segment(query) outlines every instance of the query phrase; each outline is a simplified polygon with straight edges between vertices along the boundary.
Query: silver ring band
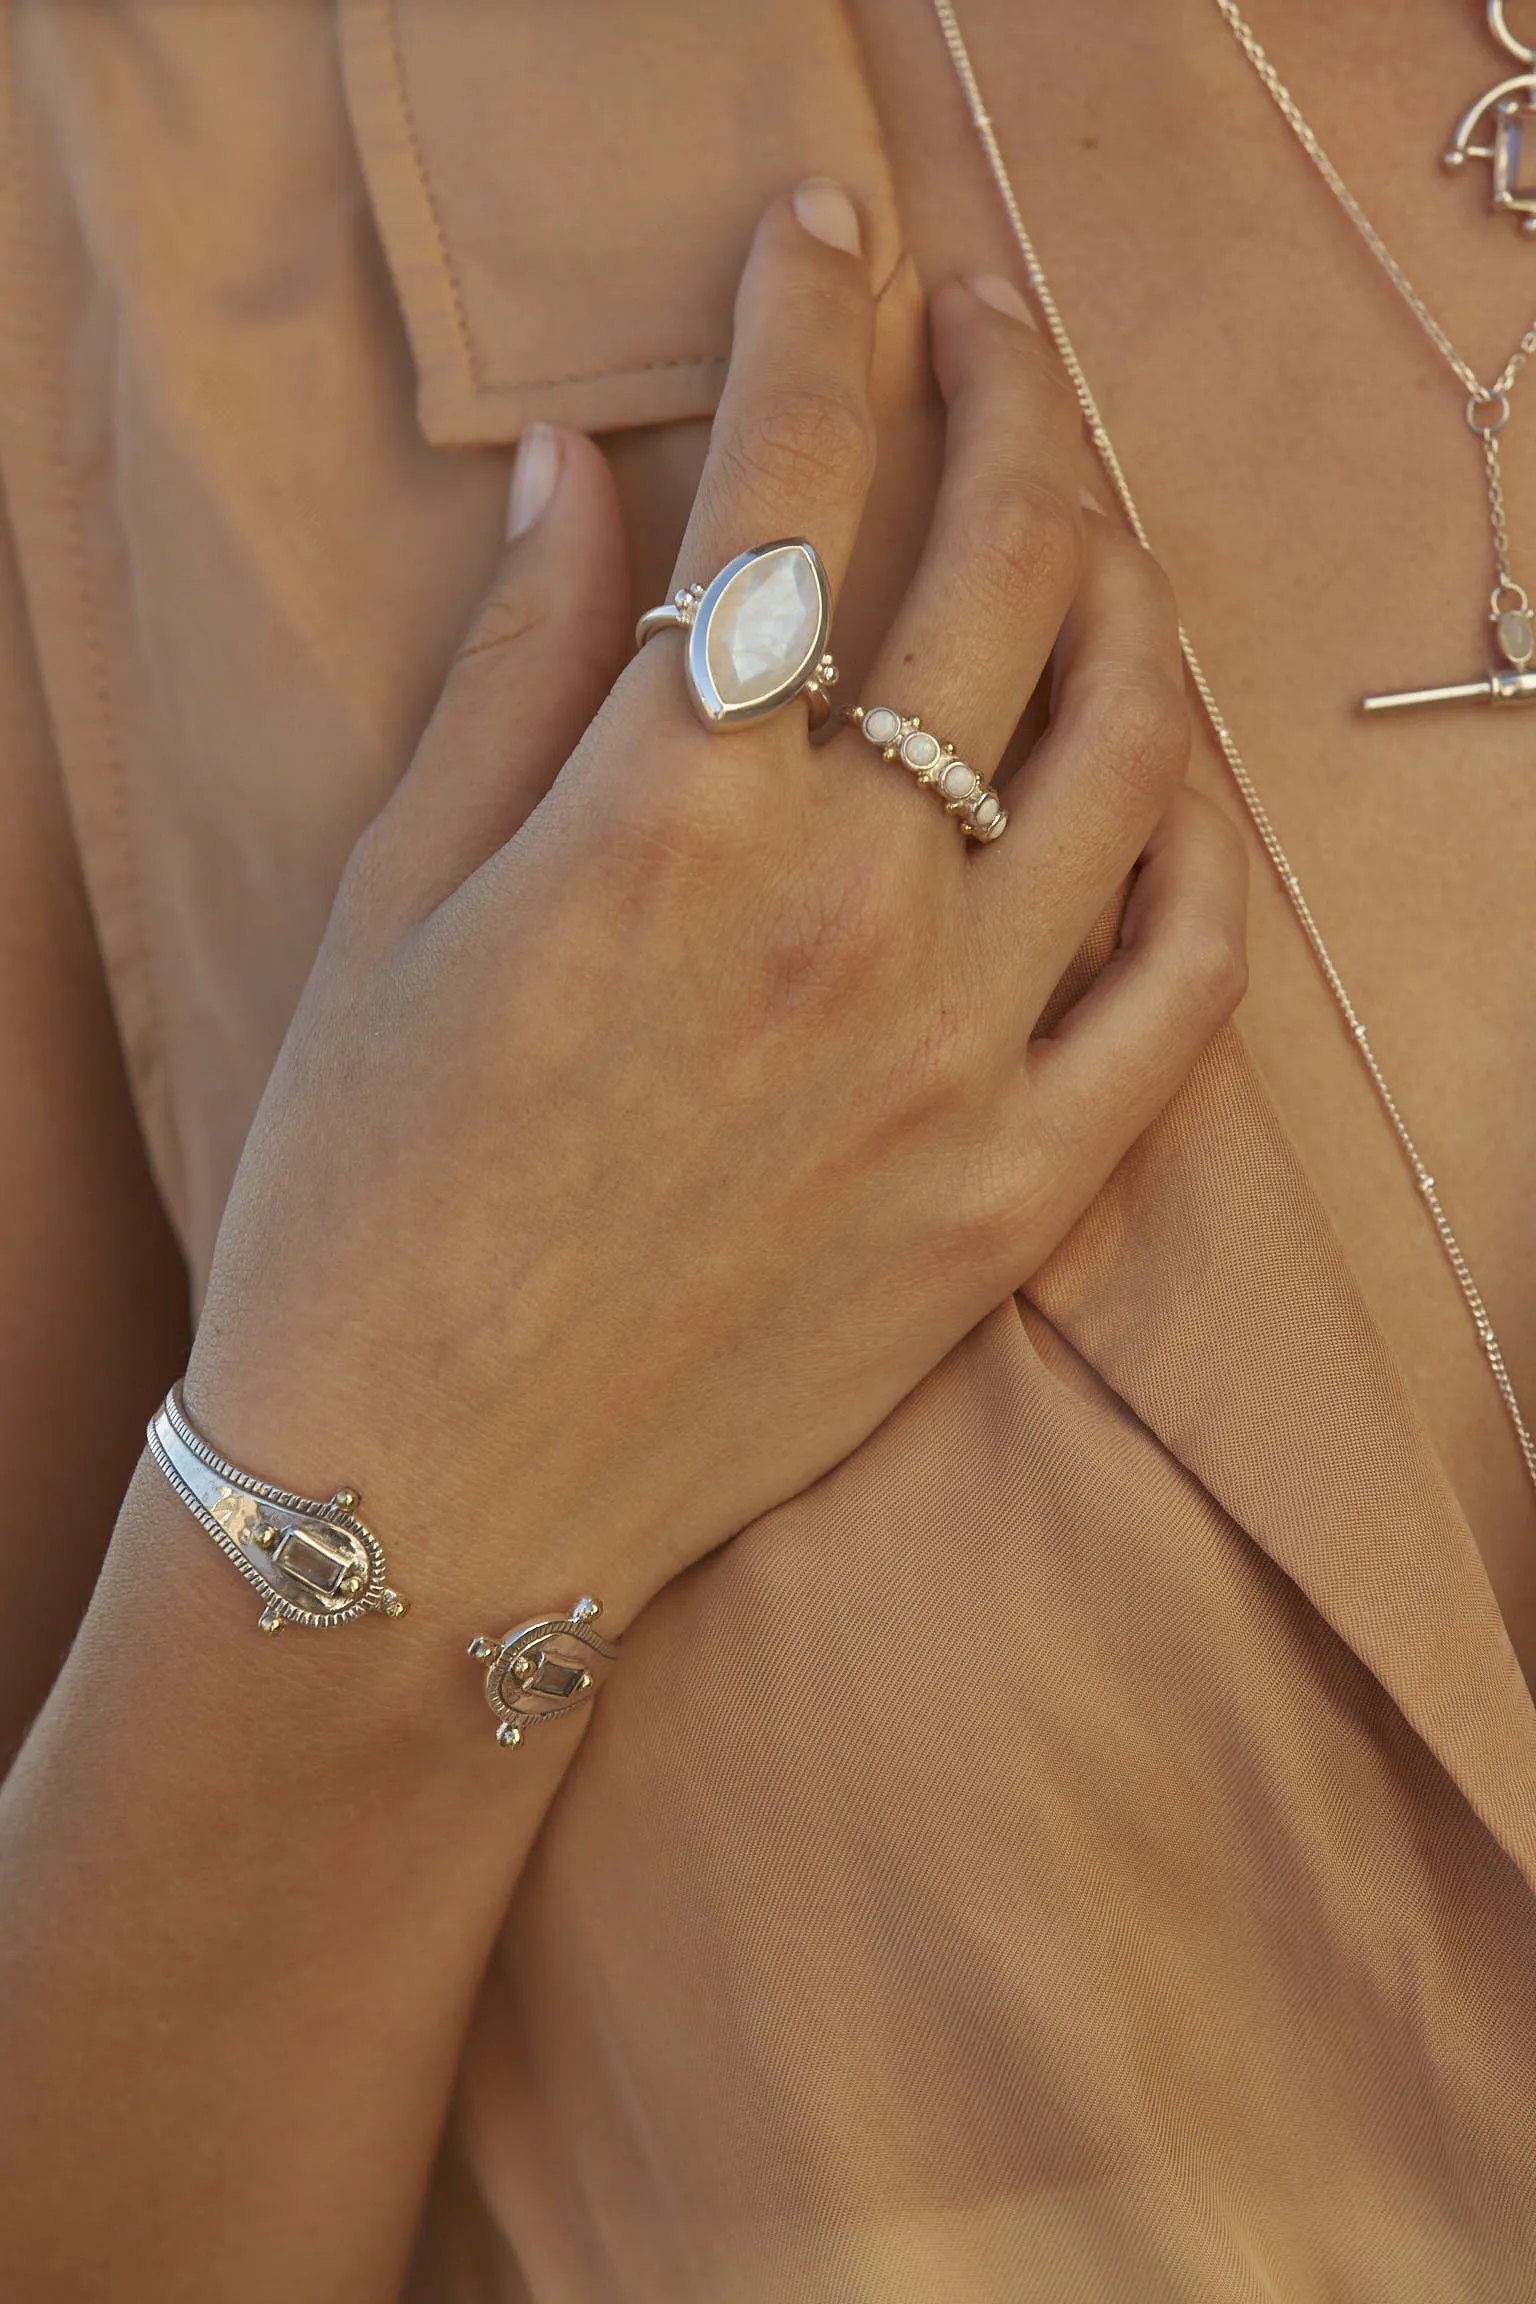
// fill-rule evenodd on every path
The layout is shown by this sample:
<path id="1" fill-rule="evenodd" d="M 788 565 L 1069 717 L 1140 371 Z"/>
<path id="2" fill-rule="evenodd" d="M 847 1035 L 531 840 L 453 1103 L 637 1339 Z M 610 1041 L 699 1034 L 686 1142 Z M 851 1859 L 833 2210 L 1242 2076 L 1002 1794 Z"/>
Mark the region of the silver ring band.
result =
<path id="1" fill-rule="evenodd" d="M 889 761 L 902 763 L 920 783 L 933 791 L 966 837 L 986 844 L 998 840 L 1008 825 L 1008 816 L 995 789 L 948 744 L 923 727 L 919 718 L 904 716 L 893 707 L 850 707 L 843 716 Z"/>
<path id="2" fill-rule="evenodd" d="M 736 555 L 707 585 L 693 583 L 639 618 L 635 636 L 637 651 L 661 632 L 681 628 L 687 635 L 686 680 L 695 709 L 711 729 L 728 729 L 766 716 L 803 694 L 813 729 L 821 725 L 831 712 L 827 692 L 837 679 L 836 665 L 826 649 L 832 607 L 827 577 L 814 547 L 804 539 L 783 539 Z"/>

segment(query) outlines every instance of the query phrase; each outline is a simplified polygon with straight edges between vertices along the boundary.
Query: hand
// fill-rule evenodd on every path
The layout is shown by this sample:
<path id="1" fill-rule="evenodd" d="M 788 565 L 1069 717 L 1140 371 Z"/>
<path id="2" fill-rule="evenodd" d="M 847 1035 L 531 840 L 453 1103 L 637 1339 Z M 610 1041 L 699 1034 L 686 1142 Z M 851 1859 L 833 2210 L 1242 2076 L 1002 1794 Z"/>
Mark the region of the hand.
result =
<path id="1" fill-rule="evenodd" d="M 933 799 L 849 728 L 815 748 L 800 704 L 742 731 L 707 733 L 685 701 L 678 637 L 663 635 L 625 666 L 627 598 L 616 498 L 597 450 L 566 435 L 553 501 L 511 553 L 408 774 L 353 856 L 321 954 L 253 1130 L 220 1238 L 187 1395 L 216 1443 L 283 1482 L 358 1483 L 401 1582 L 472 1632 L 470 1596 L 499 1594 L 502 1614 L 599 1590 L 622 1619 L 674 1573 L 844 1458 L 978 1320 L 1037 1269 L 1179 1083 L 1242 993 L 1244 869 L 1237 835 L 1184 788 L 1189 716 L 1168 587 L 1147 554 L 1081 508 L 1077 407 L 1041 337 L 957 281 L 932 299 L 933 358 L 948 407 L 947 463 L 927 548 L 862 694 L 919 714 L 990 776 L 1055 649 L 1052 723 L 1005 794 L 1012 824 L 997 846 L 969 846 Z M 867 384 L 873 321 L 871 286 L 834 190 L 817 185 L 768 212 L 740 285 L 733 362 L 674 582 L 704 579 L 746 545 L 803 533 L 840 584 L 875 475 Z M 1117 957 L 1049 1034 L 1031 1037 L 1070 959 L 1140 859 Z"/>

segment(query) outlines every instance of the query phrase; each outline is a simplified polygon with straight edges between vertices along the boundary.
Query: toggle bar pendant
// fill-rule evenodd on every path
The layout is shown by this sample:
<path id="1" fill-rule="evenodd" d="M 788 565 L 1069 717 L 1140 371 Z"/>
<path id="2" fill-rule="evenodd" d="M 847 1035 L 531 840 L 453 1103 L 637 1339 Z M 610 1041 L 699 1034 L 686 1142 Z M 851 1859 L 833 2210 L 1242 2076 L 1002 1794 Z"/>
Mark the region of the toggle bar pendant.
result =
<path id="1" fill-rule="evenodd" d="M 1496 611 L 1490 619 L 1506 662 L 1474 681 L 1431 688 L 1367 696 L 1362 701 L 1362 709 L 1369 714 L 1434 705 L 1478 701 L 1501 705 L 1518 705 L 1536 702 L 1536 671 L 1530 668 L 1536 652 L 1536 621 L 1529 607 Z"/>

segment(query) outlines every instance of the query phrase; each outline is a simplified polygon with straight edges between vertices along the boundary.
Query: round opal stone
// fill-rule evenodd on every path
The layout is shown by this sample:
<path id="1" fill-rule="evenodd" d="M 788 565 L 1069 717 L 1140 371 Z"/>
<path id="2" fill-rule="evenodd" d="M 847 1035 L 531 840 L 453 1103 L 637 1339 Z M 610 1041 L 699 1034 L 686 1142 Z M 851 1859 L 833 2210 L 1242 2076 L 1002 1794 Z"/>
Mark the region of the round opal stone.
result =
<path id="1" fill-rule="evenodd" d="M 1009 820 L 1006 812 L 1000 811 L 981 836 L 984 840 L 991 842 L 999 838 L 1005 829 Z"/>
<path id="2" fill-rule="evenodd" d="M 725 704 L 739 706 L 765 702 L 806 672 L 814 661 L 821 632 L 822 606 L 816 571 L 807 553 L 797 546 L 784 546 L 752 560 L 726 584 L 710 612 L 706 637 L 706 662 L 718 695 Z"/>
<path id="3" fill-rule="evenodd" d="M 947 766 L 939 780 L 940 788 L 946 799 L 960 800 L 969 798 L 978 787 L 980 781 L 968 764 L 957 760 Z"/>
<path id="4" fill-rule="evenodd" d="M 924 771 L 932 768 L 940 758 L 942 749 L 936 738 L 926 731 L 918 730 L 908 734 L 901 742 L 901 757 L 905 764 L 914 771 Z"/>
<path id="5" fill-rule="evenodd" d="M 892 709 L 887 707 L 876 707 L 866 711 L 862 723 L 862 733 L 873 744 L 880 747 L 888 746 L 897 740 L 900 734 L 901 722 L 900 716 Z"/>
<path id="6" fill-rule="evenodd" d="M 1000 811 L 1000 802 L 996 793 L 985 789 L 974 801 L 970 810 L 970 820 L 979 829 L 986 829 L 994 822 Z"/>

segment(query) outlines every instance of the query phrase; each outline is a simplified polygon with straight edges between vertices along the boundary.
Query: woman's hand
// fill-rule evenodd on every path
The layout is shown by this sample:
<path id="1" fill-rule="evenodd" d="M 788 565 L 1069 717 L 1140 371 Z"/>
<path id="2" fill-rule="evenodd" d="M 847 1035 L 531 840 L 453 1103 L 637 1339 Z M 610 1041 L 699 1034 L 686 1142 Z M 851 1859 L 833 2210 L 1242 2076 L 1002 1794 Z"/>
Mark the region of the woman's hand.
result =
<path id="1" fill-rule="evenodd" d="M 1190 731 L 1171 600 L 1151 559 L 1080 505 L 1082 445 L 1075 401 L 1037 333 L 959 282 L 933 299 L 933 353 L 948 407 L 948 457 L 928 547 L 862 695 L 918 714 L 990 776 L 1055 649 L 1052 724 L 1006 792 L 1012 824 L 999 846 L 969 847 L 929 796 L 849 729 L 813 748 L 800 705 L 728 735 L 703 730 L 685 699 L 679 639 L 663 635 L 619 674 L 628 611 L 616 503 L 600 455 L 578 437 L 534 444 L 561 465 L 548 508 L 517 543 L 405 780 L 356 851 L 307 993 L 254 1128 L 221 1237 L 187 1392 L 217 1443 L 288 1483 L 359 1483 L 404 1585 L 538 1606 L 590 1585 L 628 1614 L 673 1573 L 844 1458 L 968 1329 L 1039 1267 L 1232 1010 L 1243 986 L 1244 867 L 1238 838 L 1182 785 Z M 867 384 L 874 306 L 847 204 L 820 184 L 770 211 L 739 291 L 734 358 L 675 581 L 705 580 L 747 545 L 807 535 L 839 586 L 875 475 Z M 1053 987 L 1140 857 L 1119 954 L 1050 1034 L 1032 1038 Z"/>

